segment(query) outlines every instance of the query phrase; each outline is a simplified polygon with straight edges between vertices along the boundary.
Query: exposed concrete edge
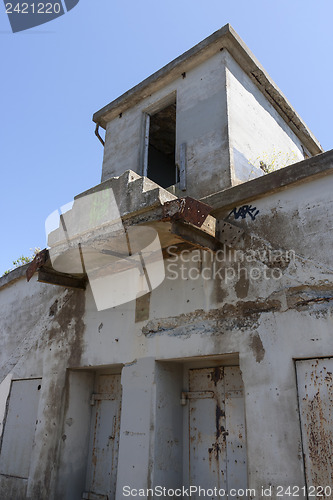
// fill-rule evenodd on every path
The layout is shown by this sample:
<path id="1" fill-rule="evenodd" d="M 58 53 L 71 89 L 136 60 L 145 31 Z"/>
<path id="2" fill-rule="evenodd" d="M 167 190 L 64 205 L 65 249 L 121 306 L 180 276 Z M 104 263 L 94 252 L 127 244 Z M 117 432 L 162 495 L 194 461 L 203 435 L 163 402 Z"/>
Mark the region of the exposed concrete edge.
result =
<path id="1" fill-rule="evenodd" d="M 0 289 L 13 284 L 17 281 L 22 278 L 26 278 L 26 271 L 30 264 L 31 263 L 28 263 L 13 270 L 7 274 L 3 275 L 0 279 Z"/>
<path id="2" fill-rule="evenodd" d="M 228 23 L 223 27 L 181 55 L 122 95 L 93 114 L 93 121 L 105 129 L 108 122 L 126 110 L 177 78 L 184 72 L 188 71 L 195 65 L 217 53 L 224 48 L 228 50 L 233 57 L 291 128 L 296 135 L 313 156 L 323 151 L 321 145 L 261 65 L 243 41 Z"/>
<path id="3" fill-rule="evenodd" d="M 333 174 L 333 150 L 329 151 L 308 159 L 286 167 L 271 173 L 205 197 L 200 200 L 214 208 L 210 215 L 218 218 L 221 213 L 227 209 L 242 205 L 254 200 L 279 191 L 303 182 L 307 182 L 320 177 Z"/>
<path id="4" fill-rule="evenodd" d="M 169 201 L 177 199 L 177 196 L 169 191 L 163 188 L 148 178 L 135 173 L 131 170 L 127 170 L 121 175 L 117 177 L 113 177 L 105 180 L 91 188 L 75 196 L 74 201 L 80 198 L 109 188 L 113 189 L 113 183 L 121 180 L 127 177 L 127 179 L 131 179 L 131 176 L 136 176 L 131 180 L 127 180 L 127 189 L 130 185 L 135 186 L 135 182 L 141 179 L 142 183 L 141 187 L 142 191 L 138 191 L 138 195 L 141 196 L 141 203 L 137 203 L 136 209 L 128 212 L 122 212 L 120 209 L 120 215 L 122 219 L 126 219 L 136 213 L 137 214 L 145 212 L 160 206 Z"/>

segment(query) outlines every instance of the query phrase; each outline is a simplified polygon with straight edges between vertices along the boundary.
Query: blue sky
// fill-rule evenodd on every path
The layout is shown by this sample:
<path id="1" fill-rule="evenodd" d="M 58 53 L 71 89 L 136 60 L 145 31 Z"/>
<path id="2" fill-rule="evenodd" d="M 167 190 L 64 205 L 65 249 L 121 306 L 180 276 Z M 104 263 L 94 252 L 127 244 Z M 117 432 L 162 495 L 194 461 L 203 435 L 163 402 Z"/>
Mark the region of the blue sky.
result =
<path id="1" fill-rule="evenodd" d="M 318 139 L 326 151 L 333 148 L 331 117 L 333 116 L 333 69 L 332 62 L 333 32 L 332 28 L 333 8 L 332 0 L 311 1 L 307 0 L 182 0 L 154 1 L 80 0 L 77 6 L 65 15 L 39 27 L 12 35 L 4 6 L 0 5 L 1 83 L 1 127 L 0 138 L 1 170 L 1 193 L 0 198 L 1 224 L 0 275 L 12 266 L 12 261 L 22 255 L 30 255 L 30 249 L 46 246 L 44 223 L 47 216 L 57 208 L 72 200 L 75 195 L 100 182 L 103 149 L 94 134 L 93 113 L 170 61 L 227 23 L 231 24 L 259 60 Z"/>

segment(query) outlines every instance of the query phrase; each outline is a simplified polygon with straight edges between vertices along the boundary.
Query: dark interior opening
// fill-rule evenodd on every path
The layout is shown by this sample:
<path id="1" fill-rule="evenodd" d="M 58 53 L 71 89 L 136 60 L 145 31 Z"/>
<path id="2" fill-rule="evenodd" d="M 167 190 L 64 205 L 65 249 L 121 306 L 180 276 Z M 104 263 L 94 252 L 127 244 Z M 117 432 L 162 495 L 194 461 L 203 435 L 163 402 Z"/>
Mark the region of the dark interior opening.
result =
<path id="1" fill-rule="evenodd" d="M 177 175 L 177 169 L 175 163 L 176 122 L 176 104 L 174 103 L 150 116 L 149 140 L 148 157 L 148 169 L 147 176 L 162 187 L 166 188 L 178 182 Z"/>

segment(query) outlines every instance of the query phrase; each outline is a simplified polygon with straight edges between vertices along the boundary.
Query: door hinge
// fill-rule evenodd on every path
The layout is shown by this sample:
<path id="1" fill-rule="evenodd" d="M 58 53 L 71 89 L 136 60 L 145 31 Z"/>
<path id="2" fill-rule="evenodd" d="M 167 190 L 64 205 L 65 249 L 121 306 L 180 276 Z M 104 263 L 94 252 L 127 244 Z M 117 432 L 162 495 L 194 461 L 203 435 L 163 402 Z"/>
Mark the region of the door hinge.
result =
<path id="1" fill-rule="evenodd" d="M 179 188 L 183 191 L 187 190 L 186 189 L 186 147 L 187 149 L 186 143 L 182 143 L 180 146 L 179 161 Z"/>
<path id="2" fill-rule="evenodd" d="M 116 400 L 117 398 L 114 394 L 110 393 L 102 393 L 98 394 L 94 393 L 91 396 L 90 401 L 90 405 L 93 406 L 94 406 L 96 401 L 107 400 Z"/>
<path id="3" fill-rule="evenodd" d="M 81 500 L 107 500 L 109 499 L 108 495 L 98 494 L 91 492 L 84 492 L 82 495 Z"/>
<path id="4" fill-rule="evenodd" d="M 187 400 L 192 399 L 203 399 L 214 398 L 214 392 L 212 391 L 197 391 L 189 392 L 183 391 L 181 394 L 180 404 L 184 406 L 187 402 Z"/>

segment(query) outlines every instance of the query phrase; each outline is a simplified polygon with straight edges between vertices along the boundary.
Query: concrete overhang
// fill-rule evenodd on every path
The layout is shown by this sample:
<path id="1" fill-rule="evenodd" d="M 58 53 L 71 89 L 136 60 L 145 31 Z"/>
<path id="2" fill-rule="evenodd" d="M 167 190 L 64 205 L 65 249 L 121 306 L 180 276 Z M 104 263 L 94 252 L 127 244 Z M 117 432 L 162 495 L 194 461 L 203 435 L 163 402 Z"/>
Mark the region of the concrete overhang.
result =
<path id="1" fill-rule="evenodd" d="M 211 207 L 190 197 L 178 198 L 151 181 L 131 171 L 126 171 L 122 176 L 108 180 L 75 197 L 73 205 L 64 213 L 59 216 L 58 226 L 48 233 L 48 243 L 51 249 L 45 249 L 38 253 L 27 269 L 26 274 L 28 282 L 38 270 L 38 281 L 68 287 L 85 289 L 88 275 L 96 280 L 106 276 L 114 275 L 142 266 L 142 261 L 131 257 L 143 252 L 150 263 L 155 263 L 169 257 L 169 249 L 176 251 L 198 248 L 216 252 L 225 245 L 232 247 L 243 235 L 242 229 L 226 221 L 217 222 L 215 218 L 210 216 Z"/>
<path id="2" fill-rule="evenodd" d="M 232 27 L 228 24 L 217 31 L 128 91 L 98 111 L 93 116 L 93 121 L 105 129 L 108 122 L 136 104 L 162 88 L 205 60 L 224 49 L 228 51 L 276 110 L 288 124 L 295 134 L 313 156 L 323 151 L 321 145 L 258 61 Z"/>
<path id="3" fill-rule="evenodd" d="M 316 156 L 247 182 L 210 195 L 198 201 L 190 198 L 177 198 L 147 179 L 129 171 L 124 173 L 122 177 L 110 179 L 78 196 L 75 199 L 112 187 L 116 189 L 117 181 L 119 193 L 122 189 L 122 180 L 132 179 L 133 186 L 142 180 L 149 183 L 151 189 L 133 196 L 137 201 L 137 210 L 130 210 L 130 206 L 124 206 L 121 212 L 122 223 L 125 229 L 135 226 L 149 226 L 155 228 L 159 235 L 162 251 L 175 244 L 180 250 L 198 248 L 216 251 L 224 245 L 233 247 L 243 235 L 244 231 L 224 220 L 226 211 L 233 207 L 242 205 L 291 187 L 333 174 L 333 150 Z M 0 288 L 22 277 L 22 270 L 26 270 L 28 281 L 38 270 L 38 281 L 74 288 L 85 288 L 87 280 L 86 274 L 78 274 L 60 273 L 54 270 L 50 260 L 49 252 L 46 248 L 38 254 L 32 263 L 19 269 L 0 279 Z M 102 245 L 103 249 L 107 249 L 110 255 L 115 248 L 108 232 L 104 226 L 100 232 L 88 236 L 91 240 L 91 246 L 94 246 L 96 241 Z M 58 244 L 60 254 L 64 250 L 61 240 Z M 167 252 L 164 256 L 169 257 Z"/>
<path id="4" fill-rule="evenodd" d="M 211 215 L 218 219 L 223 218 L 225 211 L 233 208 L 270 195 L 303 183 L 307 183 L 326 176 L 333 175 L 333 149 L 314 157 L 310 158 L 249 181 L 215 193 L 205 197 L 199 200 L 212 207 Z"/>
<path id="5" fill-rule="evenodd" d="M 222 221 L 219 225 L 214 217 L 209 216 L 212 207 L 188 197 L 174 199 L 156 207 L 148 207 L 146 212 L 129 215 L 122 220 L 122 230 L 114 230 L 114 220 L 87 235 L 79 234 L 70 240 L 64 241 L 62 237 L 57 242 L 57 235 L 59 229 L 54 231 L 53 236 L 54 244 L 51 257 L 49 250 L 45 249 L 38 253 L 26 270 L 26 274 L 28 282 L 38 270 L 38 281 L 71 288 L 78 288 L 85 289 L 88 280 L 86 268 L 90 269 L 90 276 L 94 275 L 94 279 L 117 274 L 138 266 L 140 261 L 132 259 L 128 244 L 129 238 L 141 249 L 148 243 L 147 249 L 152 241 L 147 242 L 147 228 L 154 228 L 154 237 L 158 234 L 158 250 L 145 251 L 151 262 L 157 262 L 162 254 L 164 258 L 170 258 L 169 249 L 176 251 L 199 249 L 215 252 L 225 245 L 232 247 L 242 237 L 244 230 L 226 221 Z M 69 271 L 79 250 L 82 256 L 82 247 L 84 252 L 85 267 L 82 273 Z M 69 266 L 68 271 L 60 272 L 53 267 L 54 260 L 58 268 L 58 259 Z"/>

